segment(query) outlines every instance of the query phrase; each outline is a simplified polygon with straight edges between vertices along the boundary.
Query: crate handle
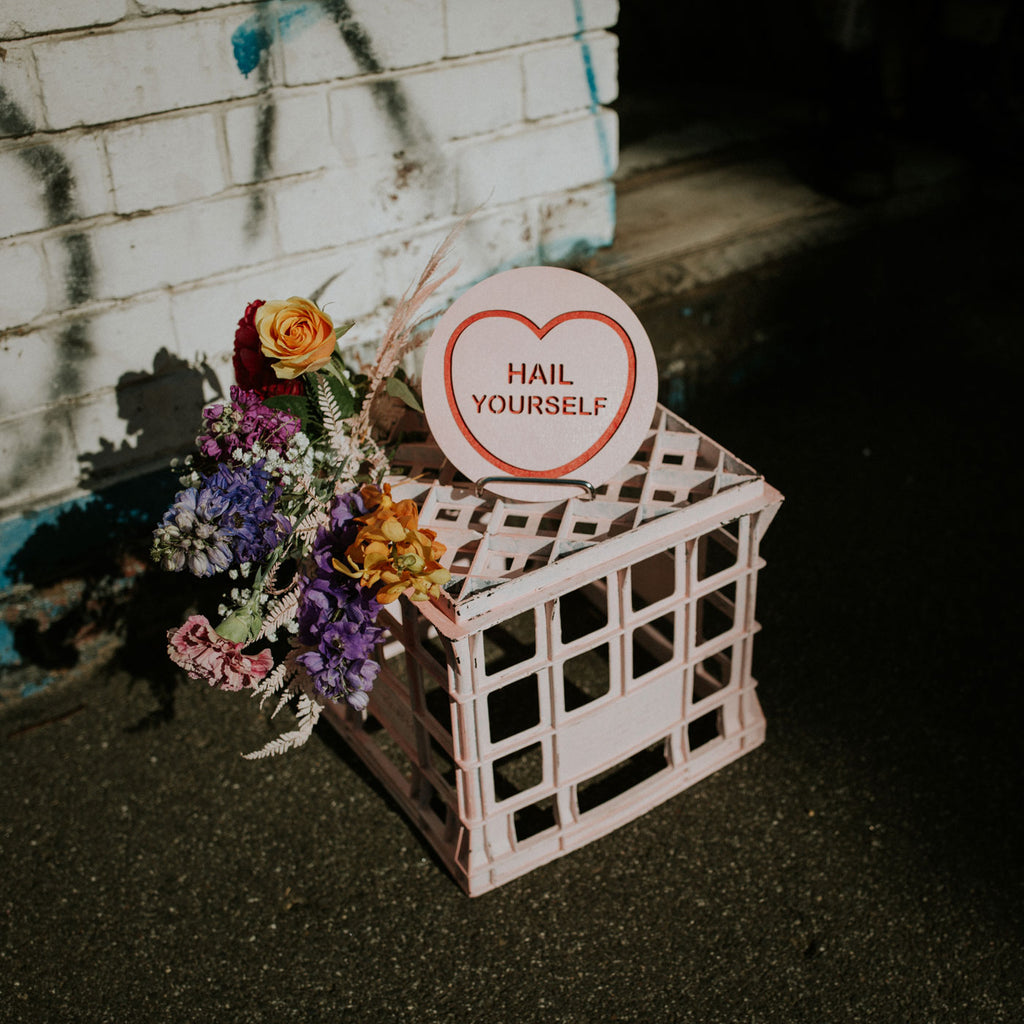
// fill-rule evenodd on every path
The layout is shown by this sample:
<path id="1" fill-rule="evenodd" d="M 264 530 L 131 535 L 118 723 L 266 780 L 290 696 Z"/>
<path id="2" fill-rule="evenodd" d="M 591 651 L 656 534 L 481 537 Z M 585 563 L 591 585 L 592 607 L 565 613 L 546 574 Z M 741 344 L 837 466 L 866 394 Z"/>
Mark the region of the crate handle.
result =
<path id="1" fill-rule="evenodd" d="M 596 488 L 589 482 L 581 479 L 559 478 L 547 478 L 531 477 L 527 478 L 504 476 L 489 476 L 477 480 L 474 485 L 476 497 L 482 497 L 488 486 L 495 483 L 530 484 L 542 484 L 564 486 L 572 486 L 582 488 L 586 493 L 586 497 L 582 500 L 594 500 L 596 496 Z"/>

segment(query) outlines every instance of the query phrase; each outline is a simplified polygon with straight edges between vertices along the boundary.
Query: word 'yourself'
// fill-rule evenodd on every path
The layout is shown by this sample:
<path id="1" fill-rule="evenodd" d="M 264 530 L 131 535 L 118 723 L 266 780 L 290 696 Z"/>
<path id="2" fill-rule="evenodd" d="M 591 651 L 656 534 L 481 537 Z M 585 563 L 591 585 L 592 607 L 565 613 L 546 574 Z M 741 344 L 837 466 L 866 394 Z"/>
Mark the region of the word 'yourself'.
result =
<path id="1" fill-rule="evenodd" d="M 581 395 L 561 394 L 486 394 L 473 394 L 472 398 L 478 414 L 490 413 L 496 415 L 507 413 L 514 415 L 525 414 L 594 416 L 607 407 L 608 397 L 600 395 L 590 398 Z M 526 363 L 515 364 L 508 363 L 508 385 L 518 384 L 526 386 L 553 385 L 572 386 L 574 382 L 566 378 L 564 364 L 535 364 L 529 371 Z"/>

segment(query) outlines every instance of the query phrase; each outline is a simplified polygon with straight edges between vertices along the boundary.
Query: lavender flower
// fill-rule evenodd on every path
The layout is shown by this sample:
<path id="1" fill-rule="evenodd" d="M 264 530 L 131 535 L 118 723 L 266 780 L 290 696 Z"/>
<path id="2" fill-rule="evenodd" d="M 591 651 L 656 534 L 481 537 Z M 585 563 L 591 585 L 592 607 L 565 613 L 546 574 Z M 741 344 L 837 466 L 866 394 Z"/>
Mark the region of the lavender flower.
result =
<path id="1" fill-rule="evenodd" d="M 163 567 L 172 571 L 186 570 L 199 577 L 211 576 L 232 566 L 263 559 L 290 533 L 292 525 L 286 517 L 274 510 L 282 489 L 274 483 L 260 461 L 245 469 L 223 466 L 198 487 L 189 487 L 179 493 L 154 534 L 153 557 Z"/>

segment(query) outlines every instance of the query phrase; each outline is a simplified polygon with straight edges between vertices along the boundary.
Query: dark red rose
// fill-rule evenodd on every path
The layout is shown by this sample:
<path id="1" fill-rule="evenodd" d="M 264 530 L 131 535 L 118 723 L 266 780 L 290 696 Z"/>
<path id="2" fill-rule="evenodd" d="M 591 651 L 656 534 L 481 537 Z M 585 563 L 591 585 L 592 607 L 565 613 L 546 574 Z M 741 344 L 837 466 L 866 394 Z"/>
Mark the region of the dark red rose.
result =
<path id="1" fill-rule="evenodd" d="M 264 300 L 255 300 L 248 305 L 243 316 L 239 321 L 235 334 L 233 364 L 237 384 L 243 389 L 258 392 L 264 397 L 275 395 L 302 395 L 306 391 L 301 378 L 286 380 L 278 378 L 273 370 L 271 362 L 262 354 L 260 339 L 253 320 L 257 309 L 264 304 Z"/>

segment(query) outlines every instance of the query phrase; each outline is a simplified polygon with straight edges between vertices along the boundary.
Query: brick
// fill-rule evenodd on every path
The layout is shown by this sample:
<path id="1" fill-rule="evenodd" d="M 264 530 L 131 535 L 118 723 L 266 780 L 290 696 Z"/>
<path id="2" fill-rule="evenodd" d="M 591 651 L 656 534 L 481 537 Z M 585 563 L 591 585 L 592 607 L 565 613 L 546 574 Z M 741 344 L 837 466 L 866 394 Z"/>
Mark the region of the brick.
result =
<path id="1" fill-rule="evenodd" d="M 458 139 L 497 130 L 519 122 L 523 117 L 521 68 L 514 56 L 449 66 L 442 70 L 423 73 L 409 77 L 409 88 L 420 109 L 428 130 L 439 141 Z"/>
<path id="2" fill-rule="evenodd" d="M 428 135 L 439 143 L 493 131 L 518 122 L 522 119 L 522 73 L 516 57 L 507 57 L 445 65 L 439 70 L 423 71 L 408 76 L 402 81 Z"/>
<path id="3" fill-rule="evenodd" d="M 4 283 L 0 291 L 0 330 L 26 324 L 45 311 L 48 305 L 47 277 L 43 255 L 35 244 L 27 242 L 9 244 L 0 249 L 0 282 Z"/>
<path id="4" fill-rule="evenodd" d="M 31 44 L 4 43 L 6 54 L 0 65 L 0 85 L 4 93 L 0 97 L 0 138 L 28 136 L 43 124 L 43 113 Z"/>
<path id="5" fill-rule="evenodd" d="M 430 165 L 414 156 L 407 159 L 363 161 L 351 166 L 338 166 L 320 178 L 279 187 L 275 195 L 278 229 L 285 252 L 295 253 L 344 244 L 411 227 L 429 220 L 447 216 L 453 211 L 455 194 L 453 176 L 445 164 Z"/>
<path id="6" fill-rule="evenodd" d="M 52 392 L 58 366 L 58 348 L 54 331 L 49 329 L 16 336 L 8 336 L 0 341 L 0 418 L 21 415 L 47 404 L 53 397 Z"/>
<path id="7" fill-rule="evenodd" d="M 0 153 L 0 180 L 4 181 L 5 201 L 0 207 L 0 238 L 14 236 L 106 212 L 109 207 L 109 196 L 100 148 L 96 138 L 79 137 L 41 141 Z"/>
<path id="8" fill-rule="evenodd" d="M 32 412 L 27 415 L 6 420 L 0 433 L 0 511 L 11 509 L 25 510 L 26 506 L 40 503 L 70 490 L 77 485 L 80 473 L 66 408 L 57 407 Z"/>
<path id="9" fill-rule="evenodd" d="M 105 157 L 99 135 L 91 133 L 69 137 L 54 142 L 54 146 L 62 152 L 71 170 L 74 210 L 77 215 L 84 218 L 100 215 L 112 211 L 113 199 L 107 172 Z"/>
<path id="10" fill-rule="evenodd" d="M 89 317 L 84 323 L 89 346 L 78 359 L 76 380 L 66 389 L 65 396 L 80 396 L 102 388 L 129 383 L 133 379 L 165 369 L 167 361 L 176 357 L 176 342 L 170 315 L 170 299 L 165 293 L 132 302 Z"/>
<path id="11" fill-rule="evenodd" d="M 616 220 L 616 201 L 614 183 L 602 182 L 541 203 L 539 208 L 540 248 L 541 263 L 550 264 L 575 264 L 589 256 L 597 249 L 611 244 L 614 239 Z"/>
<path id="12" fill-rule="evenodd" d="M 0 239 L 46 228 L 49 221 L 43 198 L 44 183 L 29 162 L 34 156 L 27 147 L 0 153 L 0 179 L 4 184 L 4 202 L 0 206 Z"/>
<path id="13" fill-rule="evenodd" d="M 533 211 L 527 203 L 494 211 L 483 211 L 473 217 L 456 238 L 452 251 L 445 264 L 446 269 L 455 268 L 455 272 L 426 312 L 435 309 L 442 311 L 448 303 L 445 299 L 498 271 L 516 266 L 531 265 L 537 263 L 537 250 Z M 381 249 L 388 296 L 399 297 L 416 281 L 431 255 L 451 229 L 451 222 L 440 226 L 433 226 L 400 243 L 386 243 Z"/>
<path id="14" fill-rule="evenodd" d="M 342 347 L 347 365 L 358 371 L 365 372 L 372 364 L 378 352 L 380 343 L 391 320 L 392 306 L 382 304 L 373 313 L 360 317 L 342 340 Z"/>
<path id="15" fill-rule="evenodd" d="M 419 0 L 352 0 L 348 5 L 353 15 L 350 21 L 339 25 L 324 7 L 308 5 L 309 14 L 295 16 L 287 23 L 282 15 L 281 43 L 285 84 L 293 85 L 328 81 L 429 63 L 444 56 L 444 31 L 441 4 Z"/>
<path id="16" fill-rule="evenodd" d="M 534 120 L 611 103 L 617 96 L 617 38 L 607 33 L 586 35 L 579 40 L 528 50 L 522 57 L 525 92 L 525 114 L 528 119 Z"/>
<path id="17" fill-rule="evenodd" d="M 517 3 L 482 3 L 478 0 L 446 0 L 445 9 L 446 21 L 447 57 L 502 49 L 531 42 L 573 35 L 579 31 L 611 27 L 618 19 L 618 0 L 521 0 Z M 581 17 L 577 20 L 577 4 Z"/>
<path id="18" fill-rule="evenodd" d="M 0 343 L 0 416 L 24 413 L 58 399 L 78 397 L 154 372 L 175 351 L 175 339 L 170 318 L 170 301 L 165 294 L 92 315 L 73 318 L 24 335 L 8 337 Z"/>
<path id="19" fill-rule="evenodd" d="M 103 124 L 248 95 L 256 88 L 239 70 L 232 57 L 231 29 L 240 16 L 234 13 L 227 22 L 203 16 L 176 23 L 144 24 L 138 28 L 36 43 L 35 52 L 48 126 L 59 129 L 77 125 Z"/>
<path id="20" fill-rule="evenodd" d="M 211 9 L 225 6 L 225 0 L 136 0 L 138 6 L 143 14 L 156 14 L 166 12 L 192 12 Z"/>
<path id="21" fill-rule="evenodd" d="M 342 162 L 394 154 L 406 148 L 408 141 L 396 127 L 393 119 L 389 118 L 382 109 L 392 88 L 402 88 L 403 103 L 408 91 L 408 86 L 390 80 L 371 85 L 361 83 L 349 85 L 333 90 L 328 97 L 330 134 Z M 419 123 L 407 117 L 406 124 Z"/>
<path id="22" fill-rule="evenodd" d="M 273 109 L 273 125 L 269 156 L 269 165 L 263 177 L 276 177 L 318 170 L 333 163 L 337 157 L 327 129 L 328 120 L 326 99 L 323 93 L 317 92 L 292 97 L 276 98 Z M 224 116 L 231 179 L 234 183 L 247 184 L 256 180 L 257 140 L 260 128 L 260 104 L 247 104 L 230 109 Z"/>
<path id="23" fill-rule="evenodd" d="M 59 3 L 41 3 L 37 0 L 5 0 L 0 12 L 0 39 L 10 39 L 56 31 L 87 27 L 115 22 L 124 17 L 127 9 L 127 0 L 63 0 Z"/>
<path id="24" fill-rule="evenodd" d="M 611 111 L 601 111 L 598 115 L 545 124 L 515 133 L 463 144 L 455 156 L 459 210 L 468 211 L 483 204 L 492 205 L 582 186 L 612 176 L 617 156 L 617 119 Z"/>
<path id="25" fill-rule="evenodd" d="M 212 113 L 167 118 L 133 125 L 106 132 L 105 141 L 114 193 L 115 210 L 121 214 L 185 203 L 214 195 L 225 187 L 218 140 L 218 123 Z"/>
<path id="26" fill-rule="evenodd" d="M 337 324 L 366 319 L 387 296 L 386 281 L 377 245 L 374 239 L 368 242 L 342 247 L 311 265 L 302 265 L 303 275 L 317 284 L 315 288 L 288 294 L 307 295 L 317 289 L 323 289 L 318 302 Z M 342 340 L 343 346 L 351 340 L 346 335 Z"/>
<path id="27" fill-rule="evenodd" d="M 171 301 L 171 313 L 179 352 L 193 361 L 225 359 L 232 351 L 235 328 L 248 303 L 257 299 L 285 298 L 294 295 L 310 297 L 320 292 L 318 301 L 336 323 L 361 317 L 373 310 L 382 299 L 382 276 L 376 246 L 370 242 L 341 248 L 328 253 L 236 276 L 230 280 L 183 290 L 174 294 Z M 224 394 L 234 380 L 227 357 L 227 375 L 221 382 Z"/>
<path id="28" fill-rule="evenodd" d="M 498 59 L 453 65 L 369 84 L 350 84 L 333 90 L 329 97 L 331 134 L 343 158 L 385 155 L 447 141 L 492 131 L 518 122 L 522 117 L 522 79 L 518 61 L 511 56 Z M 386 113 L 395 96 L 405 106 L 406 114 L 401 123 Z"/>
<path id="29" fill-rule="evenodd" d="M 155 289 L 197 280 L 245 266 L 267 262 L 274 254 L 272 231 L 266 230 L 251 235 L 247 230 L 251 211 L 249 196 L 234 196 L 188 205 L 97 227 L 87 234 L 96 268 L 92 288 L 94 298 L 124 298 Z M 52 266 L 65 269 L 68 261 L 58 238 L 45 240 L 44 245 Z"/>

